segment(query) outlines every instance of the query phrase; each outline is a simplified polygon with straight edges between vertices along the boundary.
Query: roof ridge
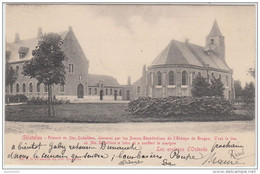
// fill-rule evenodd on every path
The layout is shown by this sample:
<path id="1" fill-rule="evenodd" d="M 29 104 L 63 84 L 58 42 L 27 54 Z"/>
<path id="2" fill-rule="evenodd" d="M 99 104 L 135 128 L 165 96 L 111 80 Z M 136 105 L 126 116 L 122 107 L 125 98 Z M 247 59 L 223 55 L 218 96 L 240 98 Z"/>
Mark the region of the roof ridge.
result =
<path id="1" fill-rule="evenodd" d="M 187 43 L 188 48 L 194 53 L 196 58 L 201 62 L 204 67 L 206 67 L 206 64 L 202 59 L 197 53 L 190 45 L 191 44 Z"/>
<path id="2" fill-rule="evenodd" d="M 188 61 L 183 54 L 183 53 L 176 43 L 177 42 L 185 44 L 186 43 L 176 40 L 172 39 L 172 41 L 170 43 L 171 46 L 172 44 L 173 43 L 178 50 L 181 54 L 181 55 L 184 59 L 186 62 L 186 63 L 190 63 Z M 170 53 L 170 49 L 169 51 L 168 55 Z M 171 50 L 171 47 L 170 48 Z"/>

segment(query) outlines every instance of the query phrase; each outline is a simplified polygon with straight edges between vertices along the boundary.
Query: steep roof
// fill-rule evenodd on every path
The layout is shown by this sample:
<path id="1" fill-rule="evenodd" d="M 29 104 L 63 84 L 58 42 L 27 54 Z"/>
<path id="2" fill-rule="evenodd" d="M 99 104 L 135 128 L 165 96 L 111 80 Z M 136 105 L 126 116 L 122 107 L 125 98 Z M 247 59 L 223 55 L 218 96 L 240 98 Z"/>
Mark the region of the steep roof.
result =
<path id="1" fill-rule="evenodd" d="M 8 52 L 8 58 L 9 56 L 8 62 L 12 63 L 13 62 L 18 62 L 30 60 L 32 57 L 32 50 L 34 50 L 38 44 L 38 40 L 39 40 L 36 36 L 36 38 L 27 39 L 25 40 L 21 40 L 17 42 L 10 43 L 6 43 L 6 52 Z M 69 31 L 67 31 L 59 33 L 63 39 L 66 37 Z M 25 58 L 24 56 L 21 60 L 18 53 L 26 53 Z M 64 50 L 66 50 L 65 48 Z"/>
<path id="2" fill-rule="evenodd" d="M 152 63 L 152 66 L 157 65 L 193 65 L 203 67 L 208 63 L 209 67 L 223 70 L 230 71 L 230 69 L 226 64 L 226 63 L 219 58 L 214 52 L 210 52 L 210 54 L 208 54 L 204 51 L 204 47 L 199 46 L 194 44 L 191 44 L 187 42 L 181 42 L 176 40 L 172 40 L 164 50 L 157 57 Z"/>
<path id="3" fill-rule="evenodd" d="M 120 85 L 117 80 L 118 79 L 113 78 L 115 77 L 104 75 L 88 74 L 88 85 L 91 86 L 97 86 L 98 82 L 99 84 L 101 80 L 102 81 L 105 87 L 106 86 L 111 86 L 115 87 L 120 86 Z"/>
<path id="4" fill-rule="evenodd" d="M 216 20 L 215 19 L 211 30 L 208 36 L 214 36 L 212 37 L 217 36 L 222 36 L 223 38 L 223 35 L 221 33 Z"/>

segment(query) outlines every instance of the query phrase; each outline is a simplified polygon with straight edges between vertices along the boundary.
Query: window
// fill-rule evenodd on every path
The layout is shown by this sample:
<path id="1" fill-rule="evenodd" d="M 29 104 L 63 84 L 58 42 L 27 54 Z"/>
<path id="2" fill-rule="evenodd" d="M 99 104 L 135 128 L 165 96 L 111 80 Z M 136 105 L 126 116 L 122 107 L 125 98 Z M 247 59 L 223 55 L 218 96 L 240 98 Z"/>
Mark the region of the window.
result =
<path id="1" fill-rule="evenodd" d="M 95 95 L 97 95 L 97 88 L 95 88 Z"/>
<path id="2" fill-rule="evenodd" d="M 69 64 L 69 73 L 74 73 L 74 68 L 73 64 Z"/>
<path id="3" fill-rule="evenodd" d="M 33 92 L 33 86 L 31 82 L 29 85 L 29 92 Z"/>
<path id="4" fill-rule="evenodd" d="M 211 75 L 212 80 L 216 79 L 215 78 L 213 71 Z"/>
<path id="5" fill-rule="evenodd" d="M 24 58 L 26 54 L 24 53 L 19 53 L 19 58 L 22 59 Z"/>
<path id="6" fill-rule="evenodd" d="M 214 44 L 214 39 L 211 39 L 211 44 Z"/>
<path id="7" fill-rule="evenodd" d="M 19 93 L 19 84 L 17 82 L 16 87 L 16 93 Z"/>
<path id="8" fill-rule="evenodd" d="M 112 95 L 112 89 L 110 89 L 110 95 Z"/>
<path id="9" fill-rule="evenodd" d="M 162 85 L 162 75 L 160 71 L 158 71 L 157 74 L 157 85 L 160 86 Z"/>
<path id="10" fill-rule="evenodd" d="M 182 74 L 182 85 L 188 85 L 188 75 L 186 71 L 183 71 Z"/>
<path id="11" fill-rule="evenodd" d="M 199 77 L 201 77 L 201 73 L 199 71 L 198 76 Z"/>
<path id="12" fill-rule="evenodd" d="M 91 95 L 91 88 L 89 88 L 89 95 Z"/>
<path id="13" fill-rule="evenodd" d="M 119 91 L 119 96 L 123 95 L 122 94 L 122 91 L 120 89 Z"/>
<path id="14" fill-rule="evenodd" d="M 228 80 L 228 76 L 226 76 L 226 86 L 228 86 L 229 85 Z"/>
<path id="15" fill-rule="evenodd" d="M 108 89 L 106 89 L 106 95 L 108 95 Z"/>
<path id="16" fill-rule="evenodd" d="M 44 92 L 47 93 L 48 92 L 48 88 L 46 84 L 44 86 Z"/>
<path id="17" fill-rule="evenodd" d="M 17 64 L 16 69 L 16 73 L 18 76 L 19 72 L 19 66 Z"/>
<path id="18" fill-rule="evenodd" d="M 27 84 L 23 83 L 23 88 L 22 86 L 23 89 L 24 94 L 26 91 L 26 85 Z"/>
<path id="19" fill-rule="evenodd" d="M 140 86 L 138 86 L 137 89 L 137 93 L 140 93 Z"/>
<path id="20" fill-rule="evenodd" d="M 82 75 L 80 73 L 79 77 L 79 81 L 83 80 L 82 79 Z"/>
<path id="21" fill-rule="evenodd" d="M 41 83 L 37 82 L 37 89 L 36 89 L 39 94 L 40 91 L 40 84 Z"/>
<path id="22" fill-rule="evenodd" d="M 220 74 L 219 77 L 219 78 L 222 83 L 222 78 Z"/>
<path id="23" fill-rule="evenodd" d="M 65 92 L 65 85 L 64 84 L 60 84 L 60 92 Z"/>
<path id="24" fill-rule="evenodd" d="M 10 92 L 13 93 L 13 85 L 10 85 Z"/>
<path id="25" fill-rule="evenodd" d="M 174 72 L 171 70 L 169 73 L 169 85 L 174 85 Z"/>

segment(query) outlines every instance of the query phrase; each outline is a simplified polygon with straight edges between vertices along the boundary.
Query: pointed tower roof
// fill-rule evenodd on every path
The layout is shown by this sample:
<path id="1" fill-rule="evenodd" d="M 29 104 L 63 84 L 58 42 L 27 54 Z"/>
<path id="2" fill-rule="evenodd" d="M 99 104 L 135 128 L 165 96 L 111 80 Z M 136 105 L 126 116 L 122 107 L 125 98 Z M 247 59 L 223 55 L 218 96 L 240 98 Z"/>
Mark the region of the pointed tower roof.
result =
<path id="1" fill-rule="evenodd" d="M 215 19 L 211 30 L 208 36 L 220 36 L 224 37 L 221 33 L 216 20 Z"/>

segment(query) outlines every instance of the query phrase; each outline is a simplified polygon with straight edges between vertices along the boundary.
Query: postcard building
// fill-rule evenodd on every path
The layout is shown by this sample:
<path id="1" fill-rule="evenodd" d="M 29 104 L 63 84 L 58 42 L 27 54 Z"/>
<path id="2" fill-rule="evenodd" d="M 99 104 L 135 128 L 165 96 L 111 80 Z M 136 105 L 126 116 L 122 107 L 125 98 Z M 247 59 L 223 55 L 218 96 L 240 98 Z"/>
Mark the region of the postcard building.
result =
<path id="1" fill-rule="evenodd" d="M 93 100 L 122 100 L 122 86 L 120 86 L 116 79 L 110 76 L 89 74 L 89 62 L 84 53 L 71 27 L 66 32 L 59 33 L 63 40 L 62 49 L 67 57 L 68 58 L 66 62 L 64 62 L 66 67 L 66 81 L 65 85 L 53 85 L 53 95 L 58 98 L 64 98 L 72 100 L 82 99 Z M 47 97 L 47 86 L 43 84 L 39 84 L 36 79 L 31 79 L 27 76 L 22 75 L 23 67 L 24 63 L 32 58 L 31 50 L 34 50 L 37 45 L 38 41 L 42 36 L 42 30 L 40 27 L 38 31 L 37 37 L 31 39 L 21 40 L 18 33 L 16 34 L 14 43 L 6 43 L 6 59 L 10 66 L 8 67 L 14 69 L 18 77 L 17 81 L 12 85 L 7 86 L 6 89 L 7 94 L 23 94 L 30 98 L 33 97 Z"/>
<path id="2" fill-rule="evenodd" d="M 142 77 L 133 83 L 133 98 L 144 97 L 142 96 L 156 97 L 179 96 L 191 96 L 192 80 L 198 75 L 208 78 L 209 83 L 212 78 L 220 78 L 225 87 L 224 94 L 225 98 L 230 99 L 234 99 L 234 90 L 232 74 L 233 74 L 233 70 L 228 67 L 225 56 L 225 39 L 219 29 L 216 19 L 210 32 L 206 37 L 206 42 L 204 47 L 190 43 L 188 40 L 181 42 L 173 39 L 167 46 L 155 59 L 149 67 L 144 66 L 143 68 Z"/>
<path id="3" fill-rule="evenodd" d="M 53 95 L 58 98 L 65 98 L 71 100 L 130 100 L 142 97 L 191 96 L 192 81 L 198 75 L 205 77 L 209 80 L 215 77 L 220 77 L 225 87 L 224 96 L 228 99 L 233 99 L 234 93 L 233 80 L 232 76 L 233 72 L 228 66 L 225 59 L 225 42 L 224 37 L 221 33 L 216 21 L 215 20 L 213 26 L 210 32 L 206 37 L 206 43 L 204 47 L 193 44 L 188 41 L 182 42 L 175 40 L 170 41 L 168 45 L 156 58 L 148 68 L 143 67 L 142 77 L 132 84 L 129 76 L 127 85 L 120 85 L 114 77 L 103 75 L 89 74 L 89 62 L 84 53 L 71 27 L 65 32 L 59 33 L 63 40 L 62 48 L 68 59 L 65 63 L 66 67 L 66 81 L 65 85 L 53 85 Z M 38 83 L 36 79 L 31 79 L 27 76 L 22 75 L 23 67 L 24 63 L 32 58 L 31 52 L 37 45 L 38 41 L 42 36 L 42 30 L 40 27 L 36 38 L 21 40 L 18 33 L 16 34 L 14 43 L 6 43 L 6 59 L 10 66 L 16 71 L 18 78 L 15 84 L 6 87 L 6 94 L 23 94 L 30 98 L 33 97 L 47 97 L 47 86 Z"/>

